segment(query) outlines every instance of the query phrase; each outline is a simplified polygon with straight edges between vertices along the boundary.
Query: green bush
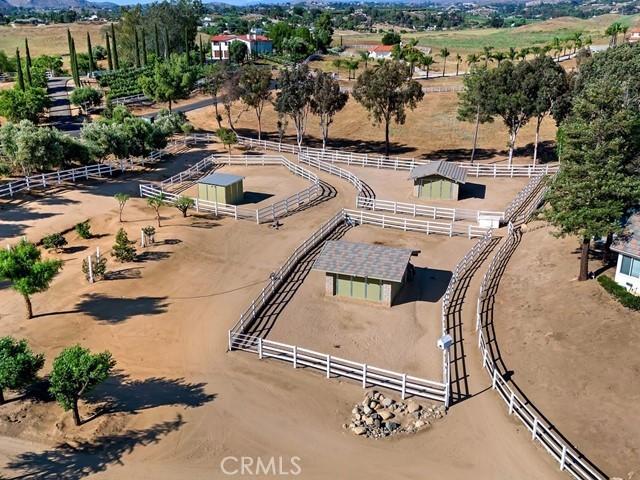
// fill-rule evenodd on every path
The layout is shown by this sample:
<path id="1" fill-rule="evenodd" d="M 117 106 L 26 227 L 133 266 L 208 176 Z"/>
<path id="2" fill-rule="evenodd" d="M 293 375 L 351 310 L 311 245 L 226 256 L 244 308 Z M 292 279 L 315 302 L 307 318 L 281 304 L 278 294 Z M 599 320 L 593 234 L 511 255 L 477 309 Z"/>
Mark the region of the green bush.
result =
<path id="1" fill-rule="evenodd" d="M 92 235 L 90 228 L 90 223 L 88 219 L 87 221 L 79 223 L 75 226 L 75 230 L 78 235 L 83 239 L 89 239 L 93 236 Z"/>
<path id="2" fill-rule="evenodd" d="M 131 244 L 128 238 L 126 231 L 122 228 L 120 228 L 117 233 L 116 238 L 116 243 L 113 245 L 111 254 L 120 262 L 129 262 L 134 260 L 136 253 L 135 248 Z"/>
<path id="3" fill-rule="evenodd" d="M 42 245 L 48 250 L 55 250 L 57 251 L 61 249 L 66 245 L 67 245 L 67 241 L 63 235 L 59 233 L 55 233 L 50 235 L 46 236 L 42 239 Z"/>
<path id="4" fill-rule="evenodd" d="M 640 310 L 640 296 L 635 295 L 626 290 L 624 287 L 618 284 L 611 278 L 605 275 L 600 275 L 597 279 L 601 286 L 609 293 L 613 296 L 624 306 L 633 310 Z"/>

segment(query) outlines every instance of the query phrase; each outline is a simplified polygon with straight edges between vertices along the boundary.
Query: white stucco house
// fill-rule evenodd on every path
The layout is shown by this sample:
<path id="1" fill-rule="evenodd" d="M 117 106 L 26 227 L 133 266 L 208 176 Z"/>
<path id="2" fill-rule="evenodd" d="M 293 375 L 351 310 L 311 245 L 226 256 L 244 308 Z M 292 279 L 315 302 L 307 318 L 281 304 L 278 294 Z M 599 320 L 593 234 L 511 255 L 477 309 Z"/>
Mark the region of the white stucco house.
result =
<path id="1" fill-rule="evenodd" d="M 624 287 L 631 292 L 640 295 L 640 213 L 636 213 L 629 218 L 624 234 L 620 235 L 612 245 L 610 249 L 618 253 L 618 257 L 615 278 L 616 283 Z"/>
<path id="2" fill-rule="evenodd" d="M 225 34 L 212 36 L 211 38 L 212 60 L 224 60 L 229 58 L 229 47 L 232 42 L 237 41 L 241 41 L 247 45 L 249 55 L 258 54 L 267 54 L 272 53 L 273 47 L 272 42 L 267 36 L 252 33 L 244 35 Z"/>
<path id="3" fill-rule="evenodd" d="M 368 50 L 368 57 L 375 60 L 380 59 L 390 59 L 392 54 L 393 49 L 394 45 L 376 45 Z"/>

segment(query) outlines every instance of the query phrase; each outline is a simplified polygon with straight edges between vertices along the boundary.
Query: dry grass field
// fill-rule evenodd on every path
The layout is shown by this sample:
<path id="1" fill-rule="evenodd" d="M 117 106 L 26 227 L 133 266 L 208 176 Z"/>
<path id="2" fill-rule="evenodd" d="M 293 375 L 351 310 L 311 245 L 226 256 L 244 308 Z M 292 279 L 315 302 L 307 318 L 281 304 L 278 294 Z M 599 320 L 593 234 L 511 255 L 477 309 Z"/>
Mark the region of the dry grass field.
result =
<path id="1" fill-rule="evenodd" d="M 468 161 L 471 152 L 474 124 L 460 121 L 456 118 L 457 93 L 432 93 L 427 95 L 415 110 L 408 112 L 405 125 L 391 125 L 392 155 L 433 159 L 446 159 L 454 161 Z M 384 152 L 384 130 L 382 126 L 375 126 L 368 120 L 366 111 L 351 98 L 345 109 L 336 115 L 334 123 L 330 128 L 328 147 L 365 152 Z M 506 128 L 497 120 L 491 124 L 481 125 L 479 132 L 477 159 L 494 162 L 505 162 L 508 156 Z M 518 138 L 516 157 L 517 162 L 530 163 L 535 130 L 534 125 L 530 124 L 523 128 Z M 217 128 L 213 106 L 187 113 L 189 119 L 196 128 L 213 131 Z M 241 113 L 244 107 L 238 104 L 233 115 L 234 121 L 241 112 L 240 120 L 234 123 L 240 133 L 257 137 L 257 121 L 252 110 Z M 263 131 L 269 139 L 277 139 L 277 114 L 269 104 L 263 114 Z M 309 116 L 306 144 L 316 146 L 322 143 L 317 117 Z M 541 141 L 553 142 L 555 138 L 555 124 L 552 119 L 546 119 L 541 130 Z M 286 142 L 295 142 L 295 131 L 293 125 L 289 123 Z M 548 149 L 540 158 L 549 159 L 553 153 Z"/>
<path id="2" fill-rule="evenodd" d="M 636 421 L 640 416 L 640 360 L 637 354 L 637 346 L 640 341 L 640 313 L 622 307 L 596 281 L 576 282 L 579 262 L 578 240 L 574 238 L 557 239 L 551 235 L 551 229 L 540 222 L 532 224 L 508 265 L 497 295 L 494 316 L 497 342 L 506 368 L 513 371 L 513 379 L 550 421 L 588 457 L 613 477 L 632 478 L 640 471 L 640 424 Z M 589 268 L 599 270 L 601 263 L 593 258 Z"/>
<path id="3" fill-rule="evenodd" d="M 24 51 L 24 39 L 28 38 L 31 55 L 35 56 L 43 54 L 68 56 L 67 29 L 69 29 L 76 40 L 77 52 L 86 52 L 86 32 L 90 33 L 93 45 L 104 45 L 104 36 L 102 32 L 105 24 L 87 23 L 73 23 L 71 24 L 56 24 L 37 26 L 0 26 L 0 50 L 4 50 L 8 55 L 14 55 L 16 47 Z"/>

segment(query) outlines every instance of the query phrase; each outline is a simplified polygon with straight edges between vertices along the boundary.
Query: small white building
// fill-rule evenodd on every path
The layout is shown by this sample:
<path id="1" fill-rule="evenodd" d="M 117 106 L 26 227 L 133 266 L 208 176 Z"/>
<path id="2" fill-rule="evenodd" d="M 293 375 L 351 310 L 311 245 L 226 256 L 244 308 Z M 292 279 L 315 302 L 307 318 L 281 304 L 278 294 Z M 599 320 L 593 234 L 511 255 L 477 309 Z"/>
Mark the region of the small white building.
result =
<path id="1" fill-rule="evenodd" d="M 273 48 L 271 40 L 266 36 L 253 33 L 251 34 L 241 35 L 226 34 L 211 36 L 212 60 L 224 60 L 229 58 L 229 47 L 232 42 L 237 41 L 241 41 L 247 45 L 249 55 L 260 54 L 267 54 L 272 53 Z"/>
<path id="2" fill-rule="evenodd" d="M 381 59 L 390 59 L 392 54 L 393 49 L 394 45 L 377 45 L 368 50 L 369 58 L 376 59 L 374 60 Z"/>
<path id="3" fill-rule="evenodd" d="M 637 28 L 632 29 L 629 34 L 628 41 L 631 43 L 636 43 L 640 41 L 640 28 L 635 27 Z"/>
<path id="4" fill-rule="evenodd" d="M 618 253 L 618 257 L 615 278 L 616 283 L 624 287 L 629 291 L 635 294 L 640 294 L 640 213 L 636 213 L 629 218 L 626 228 L 625 233 L 618 237 L 611 247 L 612 250 Z"/>

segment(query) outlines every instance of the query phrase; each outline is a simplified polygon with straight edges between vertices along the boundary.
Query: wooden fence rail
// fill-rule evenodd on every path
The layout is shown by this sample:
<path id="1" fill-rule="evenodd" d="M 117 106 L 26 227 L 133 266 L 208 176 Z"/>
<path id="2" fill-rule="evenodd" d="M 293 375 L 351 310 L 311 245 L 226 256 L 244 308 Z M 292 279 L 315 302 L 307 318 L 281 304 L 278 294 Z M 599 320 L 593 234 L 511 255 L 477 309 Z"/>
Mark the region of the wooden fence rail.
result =
<path id="1" fill-rule="evenodd" d="M 507 407 L 509 415 L 515 416 L 528 430 L 531 434 L 532 441 L 537 441 L 558 463 L 561 471 L 565 471 L 578 480 L 605 480 L 609 478 L 596 467 L 582 454 L 576 449 L 532 406 L 528 400 L 511 387 L 509 380 L 505 380 L 505 372 L 501 372 L 491 353 L 488 330 L 489 326 L 488 316 L 484 314 L 494 300 L 495 291 L 490 285 L 496 285 L 497 280 L 503 266 L 517 246 L 518 229 L 510 227 L 508 236 L 496 253 L 482 281 L 478 298 L 477 308 L 476 329 L 478 333 L 478 345 L 482 358 L 482 366 L 488 373 L 492 383 L 492 389 L 496 391 Z"/>

